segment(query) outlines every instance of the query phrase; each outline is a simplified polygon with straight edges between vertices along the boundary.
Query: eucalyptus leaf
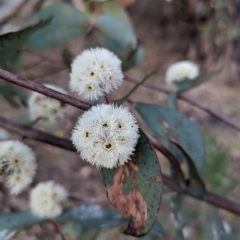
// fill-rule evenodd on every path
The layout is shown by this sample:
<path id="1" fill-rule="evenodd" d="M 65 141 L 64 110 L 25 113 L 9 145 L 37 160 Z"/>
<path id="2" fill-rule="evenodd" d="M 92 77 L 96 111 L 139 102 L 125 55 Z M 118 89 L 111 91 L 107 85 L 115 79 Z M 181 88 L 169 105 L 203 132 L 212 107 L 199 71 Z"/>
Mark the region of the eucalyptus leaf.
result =
<path id="1" fill-rule="evenodd" d="M 177 92 L 171 92 L 168 96 L 167 100 L 167 104 L 168 108 L 173 110 L 177 110 L 177 94 L 178 96 Z"/>
<path id="2" fill-rule="evenodd" d="M 129 224 L 124 233 L 138 237 L 146 235 L 150 231 L 154 224 L 159 210 L 161 199 L 163 186 L 162 185 L 160 164 L 156 155 L 145 134 L 140 129 L 140 137 L 133 156 L 131 160 L 125 164 L 117 168 L 111 169 L 102 169 L 105 184 L 107 191 L 107 196 L 110 201 L 125 218 L 129 220 Z"/>
<path id="3" fill-rule="evenodd" d="M 15 64 L 17 61 L 19 57 L 19 51 L 21 47 L 25 44 L 32 34 L 33 34 L 49 25 L 51 23 L 51 19 L 48 18 L 47 20 L 34 21 L 36 22 L 30 26 L 25 28 L 21 30 L 20 31 L 7 33 L 0 36 L 0 67 L 5 69 L 14 68 Z"/>
<path id="4" fill-rule="evenodd" d="M 16 233 L 16 231 L 12 230 L 13 231 L 5 230 L 0 230 L 0 239 L 3 240 L 10 240 Z"/>
<path id="5" fill-rule="evenodd" d="M 202 135 L 194 124 L 187 118 L 176 111 L 171 109 L 168 109 L 158 105 L 143 103 L 137 103 L 136 109 L 146 123 L 150 128 L 153 131 L 162 137 L 167 139 L 177 145 L 181 147 L 187 154 L 191 159 L 199 172 L 203 170 L 206 162 L 205 157 L 205 147 L 204 140 Z"/>
<path id="6" fill-rule="evenodd" d="M 161 106 L 157 105 L 142 103 L 137 103 L 136 109 L 149 127 L 153 131 L 160 136 L 167 139 L 178 147 L 181 151 L 185 158 L 187 162 L 190 176 L 191 177 L 188 188 L 189 193 L 195 196 L 201 196 L 205 190 L 205 186 L 198 173 L 202 171 L 205 165 L 205 146 L 203 138 L 201 134 L 192 122 L 182 115 L 176 111 L 171 109 L 165 108 Z M 173 156 L 176 156 L 175 151 Z"/>
<path id="7" fill-rule="evenodd" d="M 86 33 L 88 29 L 89 17 L 86 13 L 80 11 L 71 5 L 63 3 L 59 3 L 49 7 L 44 8 L 36 14 L 34 16 L 29 22 L 34 23 L 40 19 L 45 19 L 51 17 L 53 18 L 51 23 L 44 29 L 32 35 L 32 37 L 28 40 L 27 45 L 35 49 L 40 50 L 58 46 L 64 43 L 70 39 L 80 36 Z"/>
<path id="8" fill-rule="evenodd" d="M 163 235 L 164 233 L 164 229 L 162 225 L 160 224 L 158 220 L 156 220 L 153 226 L 148 235 L 153 236 L 159 236 L 159 237 Z"/>
<path id="9" fill-rule="evenodd" d="M 133 28 L 131 21 L 127 13 L 123 7 L 119 5 L 116 1 L 105 1 L 102 5 L 103 10 L 104 14 L 110 15 L 118 19 L 129 26 L 131 28 Z"/>
<path id="10" fill-rule="evenodd" d="M 104 14 L 100 15 L 94 20 L 95 28 L 94 30 L 97 35 L 97 39 L 100 44 L 112 51 L 119 56 L 123 63 L 122 64 L 123 70 L 126 70 L 137 65 L 141 60 L 142 54 L 142 50 L 138 46 L 134 31 L 128 24 L 111 15 Z"/>
<path id="11" fill-rule="evenodd" d="M 61 216 L 58 218 L 61 220 L 71 220 L 79 223 L 86 227 L 93 228 L 101 229 L 102 228 L 110 228 L 118 226 L 121 224 L 126 222 L 126 221 L 119 212 L 111 208 L 98 205 L 83 204 L 65 209 Z"/>
<path id="12" fill-rule="evenodd" d="M 23 229 L 27 228 L 33 225 L 41 222 L 45 220 L 44 218 L 40 218 L 36 216 L 29 211 L 25 211 L 27 212 L 11 213 L 4 213 L 0 214 L 0 233 L 1 239 L 5 240 L 9 239 L 19 231 Z"/>
<path id="13" fill-rule="evenodd" d="M 229 240 L 229 239 L 226 232 L 224 228 L 223 222 L 218 213 L 215 207 L 209 206 L 208 217 L 208 221 L 209 221 L 207 225 L 208 234 L 211 239 L 224 240 Z"/>
<path id="14" fill-rule="evenodd" d="M 184 197 L 184 196 L 178 193 L 171 197 L 171 211 L 173 215 L 174 220 L 175 234 L 175 239 L 178 240 L 184 240 L 183 232 L 184 224 L 184 215 L 182 209 L 182 208 Z"/>

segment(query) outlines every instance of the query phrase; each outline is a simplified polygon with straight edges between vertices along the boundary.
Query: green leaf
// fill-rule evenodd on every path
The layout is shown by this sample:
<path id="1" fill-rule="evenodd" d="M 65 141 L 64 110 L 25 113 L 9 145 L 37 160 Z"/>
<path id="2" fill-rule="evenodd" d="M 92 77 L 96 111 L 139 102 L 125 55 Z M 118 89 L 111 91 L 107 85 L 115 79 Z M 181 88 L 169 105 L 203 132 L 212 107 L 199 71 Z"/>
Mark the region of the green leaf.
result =
<path id="1" fill-rule="evenodd" d="M 130 95 L 136 91 L 140 86 L 153 76 L 156 72 L 154 71 L 150 73 L 145 76 L 142 81 L 141 81 L 132 88 L 129 93 L 117 102 L 118 107 L 119 106 L 124 103 L 124 101 L 128 99 Z"/>
<path id="2" fill-rule="evenodd" d="M 0 36 L 0 67 L 3 68 L 8 69 L 14 66 L 19 56 L 19 49 L 24 45 L 31 35 L 44 28 L 50 24 L 51 20 L 52 19 L 48 19 L 46 20 L 41 20 L 34 24 L 28 27 L 16 32 L 11 32 Z"/>
<path id="3" fill-rule="evenodd" d="M 6 100 L 14 107 L 20 107 L 19 102 L 16 100 L 18 99 L 20 100 L 22 104 L 26 107 L 27 106 L 27 102 L 28 98 L 22 90 L 22 89 L 19 88 L 11 84 L 5 83 L 7 84 L 3 83 L 3 85 L 1 82 L 0 87 L 0 93 L 4 98 Z"/>
<path id="4" fill-rule="evenodd" d="M 35 22 L 40 19 L 44 19 L 48 18 L 52 16 L 53 20 L 49 26 L 34 34 L 32 36 L 27 43 L 29 47 L 40 50 L 49 48 L 54 47 L 60 45 L 64 43 L 68 40 L 82 35 L 86 33 L 88 29 L 89 16 L 85 13 L 81 12 L 72 6 L 67 4 L 61 3 L 62 4 L 57 4 L 43 9 L 39 12 L 33 17 L 30 22 Z"/>
<path id="5" fill-rule="evenodd" d="M 135 153 L 131 160 L 125 164 L 115 169 L 102 169 L 105 184 L 107 191 L 107 196 L 110 201 L 124 217 L 130 221 L 128 226 L 124 233 L 137 237 L 146 235 L 151 229 L 155 222 L 160 206 L 162 191 L 161 171 L 158 159 L 145 134 L 140 130 L 140 137 L 135 150 Z"/>
<path id="6" fill-rule="evenodd" d="M 234 188 L 237 181 L 235 177 L 232 176 L 233 166 L 229 164 L 230 158 L 231 160 L 230 151 L 230 146 L 226 147 L 221 146 L 221 149 L 217 143 L 215 138 L 209 133 L 208 132 L 205 136 L 207 157 L 206 156 L 207 161 L 207 165 L 203 173 L 203 179 L 205 180 L 207 188 L 210 191 L 214 191 L 214 192 L 223 196 L 229 194 L 230 191 Z"/>
<path id="7" fill-rule="evenodd" d="M 177 85 L 178 90 L 176 91 L 179 93 L 186 91 L 203 83 L 208 81 L 214 76 L 220 72 L 221 71 L 215 71 L 206 75 L 197 77 L 194 79 L 187 79 L 177 82 L 173 83 L 176 85 Z"/>
<path id="8" fill-rule="evenodd" d="M 27 212 L 11 213 L 6 213 L 0 214 L 0 234 L 1 240 L 5 240 L 9 239 L 19 231 L 25 228 L 27 228 L 33 225 L 41 222 L 45 220 L 45 219 L 37 217 L 38 216 L 33 215 L 30 211 L 25 211 Z"/>
<path id="9" fill-rule="evenodd" d="M 79 223 L 86 227 L 93 228 L 101 229 L 102 228 L 110 228 L 118 226 L 121 224 L 126 222 L 126 221 L 119 212 L 111 208 L 98 205 L 83 204 L 65 209 L 61 216 L 60 215 L 59 220 L 71 220 Z"/>
<path id="10" fill-rule="evenodd" d="M 206 224 L 209 236 L 211 239 L 224 240 L 229 240 L 229 237 L 228 237 L 223 225 L 222 219 L 220 217 L 216 209 L 216 208 L 210 206 L 209 205 L 208 224 Z"/>
<path id="11" fill-rule="evenodd" d="M 168 96 L 167 100 L 167 104 L 168 108 L 173 109 L 171 110 L 176 110 L 177 112 L 177 94 L 178 96 L 177 92 L 171 92 Z"/>
<path id="12" fill-rule="evenodd" d="M 154 225 L 153 226 L 148 235 L 153 236 L 161 236 L 165 233 L 164 232 L 163 226 L 158 222 L 160 221 L 155 221 Z"/>
<path id="13" fill-rule="evenodd" d="M 173 213 L 175 230 L 176 234 L 176 240 L 182 240 L 184 239 L 182 230 L 183 230 L 184 225 L 183 220 L 182 209 L 182 205 L 184 198 L 185 197 L 180 194 L 177 194 L 171 197 L 171 212 Z"/>
<path id="14" fill-rule="evenodd" d="M 132 67 L 136 66 L 137 63 L 141 62 L 142 50 L 138 46 L 136 38 L 133 29 L 127 24 L 123 22 L 117 18 L 107 14 L 98 16 L 95 20 L 95 28 L 94 30 L 98 37 L 97 39 L 99 43 L 107 48 L 117 54 L 122 61 L 122 69 L 126 70 Z"/>
<path id="15" fill-rule="evenodd" d="M 188 165 L 190 177 L 191 177 L 190 182 L 188 188 L 189 193 L 196 196 L 201 196 L 205 190 L 205 186 L 198 173 L 202 171 L 205 165 L 205 147 L 204 140 L 200 132 L 190 120 L 174 110 L 165 108 L 158 105 L 155 105 L 143 103 L 139 103 L 136 105 L 136 109 L 149 127 L 153 131 L 162 137 L 170 141 L 174 144 L 180 149 L 186 160 Z M 176 156 L 174 151 L 174 156 Z"/>
<path id="16" fill-rule="evenodd" d="M 102 6 L 104 14 L 106 14 L 114 17 L 118 19 L 127 25 L 131 28 L 133 28 L 132 25 L 131 21 L 127 13 L 117 2 L 113 1 L 107 1 L 102 4 Z"/>
<path id="17" fill-rule="evenodd" d="M 193 161 L 185 151 L 181 148 L 183 155 L 184 155 L 187 162 L 188 167 L 189 171 L 189 174 L 191 178 L 189 183 L 187 187 L 188 192 L 195 196 L 201 196 L 205 191 L 205 185 L 198 173 L 198 171 Z"/>
<path id="18" fill-rule="evenodd" d="M 194 163 L 198 171 L 201 172 L 205 165 L 205 147 L 204 140 L 202 135 L 194 124 L 187 118 L 174 110 L 168 109 L 158 105 L 142 103 L 137 103 L 136 109 L 141 116 L 150 128 L 153 131 L 162 137 L 167 139 L 179 146 L 187 153 Z"/>

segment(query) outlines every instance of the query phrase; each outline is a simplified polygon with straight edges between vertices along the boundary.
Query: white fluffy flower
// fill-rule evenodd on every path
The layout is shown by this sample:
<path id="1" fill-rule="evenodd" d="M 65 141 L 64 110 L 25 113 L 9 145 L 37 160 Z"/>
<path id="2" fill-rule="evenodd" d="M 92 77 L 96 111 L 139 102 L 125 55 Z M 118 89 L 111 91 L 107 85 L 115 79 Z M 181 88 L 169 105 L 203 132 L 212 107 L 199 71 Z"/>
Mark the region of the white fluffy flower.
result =
<path id="1" fill-rule="evenodd" d="M 32 120 L 36 120 L 37 118 L 41 117 L 41 123 L 42 123 L 46 126 L 51 126 L 57 123 L 58 120 L 62 119 L 65 115 L 67 111 L 67 106 L 59 101 L 48 97 L 36 92 L 33 92 L 30 97 L 29 100 L 28 104 L 29 106 L 30 116 Z M 45 84 L 43 85 L 58 92 L 66 94 L 68 93 L 63 89 L 59 87 L 49 84 Z"/>
<path id="2" fill-rule="evenodd" d="M 138 126 L 134 117 L 128 110 L 126 107 L 110 105 L 106 105 L 102 104 L 102 105 L 93 106 L 90 110 L 84 113 L 78 120 L 72 134 L 72 140 L 82 159 L 98 167 L 113 168 L 117 166 L 122 165 L 130 159 L 130 155 L 133 153 L 139 136 L 138 133 Z"/>
<path id="3" fill-rule="evenodd" d="M 68 194 L 65 188 L 62 186 L 53 182 L 54 181 L 46 181 L 48 182 L 43 182 L 39 183 L 34 189 L 33 188 L 30 194 L 30 208 L 32 212 L 36 215 L 40 217 L 54 218 L 58 216 L 62 213 L 62 210 L 61 203 L 67 198 Z"/>
<path id="4" fill-rule="evenodd" d="M 5 141 L 0 143 L 0 175 L 3 175 L 5 177 L 7 184 L 10 189 L 11 193 L 17 194 L 21 191 L 28 185 L 32 182 L 34 176 L 37 168 L 35 156 L 31 149 L 26 145 L 19 141 Z"/>
<path id="5" fill-rule="evenodd" d="M 76 57 L 72 64 L 72 70 L 70 76 L 70 86 L 71 90 L 76 92 L 83 98 L 87 100 L 96 100 L 100 97 L 111 92 L 113 89 L 117 89 L 121 84 L 123 80 L 123 74 L 121 68 L 121 60 L 114 54 L 110 51 L 106 49 L 102 48 L 96 48 L 94 49 L 86 50 Z"/>
<path id="6" fill-rule="evenodd" d="M 173 64 L 167 69 L 166 76 L 166 82 L 171 85 L 175 82 L 180 82 L 180 81 L 185 79 L 186 78 L 190 80 L 194 79 L 195 78 L 199 75 L 199 66 L 194 63 L 190 61 L 180 61 Z"/>

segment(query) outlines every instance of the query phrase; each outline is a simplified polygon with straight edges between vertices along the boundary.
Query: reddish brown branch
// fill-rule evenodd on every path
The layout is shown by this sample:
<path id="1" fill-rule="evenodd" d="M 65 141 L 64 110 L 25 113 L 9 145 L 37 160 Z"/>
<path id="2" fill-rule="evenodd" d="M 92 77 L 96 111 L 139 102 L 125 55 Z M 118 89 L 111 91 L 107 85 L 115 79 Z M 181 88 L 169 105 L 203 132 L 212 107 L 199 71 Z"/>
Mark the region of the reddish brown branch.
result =
<path id="1" fill-rule="evenodd" d="M 180 189 L 175 180 L 174 180 L 168 176 L 163 174 L 163 183 L 171 189 L 176 192 L 180 193 L 185 194 L 192 197 L 208 203 L 215 206 L 216 207 L 220 208 L 233 213 L 240 216 L 240 204 L 231 200 L 229 200 L 218 195 L 210 192 L 206 191 L 203 196 L 198 196 L 200 197 L 191 194 L 181 189 Z"/>
<path id="2" fill-rule="evenodd" d="M 178 95 L 178 98 L 200 109 L 211 115 L 230 126 L 235 129 L 239 131 L 240 131 L 240 125 L 235 122 L 228 117 L 211 109 L 205 105 L 191 98 L 184 95 Z M 164 93 L 165 94 L 169 94 L 171 91 L 165 89 L 150 83 L 144 83 L 142 86 L 155 91 Z M 132 83 L 137 84 L 141 81 L 139 81 L 137 80 L 132 78 L 125 75 L 125 80 Z"/>
<path id="3" fill-rule="evenodd" d="M 0 127 L 4 128 L 12 132 L 14 132 L 22 136 L 22 137 L 31 139 L 45 143 L 55 146 L 72 151 L 76 151 L 72 143 L 69 139 L 65 138 L 58 137 L 40 130 L 34 128 L 30 126 L 27 126 L 19 124 L 4 117 L 0 116 Z"/>
<path id="4" fill-rule="evenodd" d="M 75 152 L 75 149 L 72 144 L 70 140 L 65 138 L 61 138 L 45 132 L 35 129 L 31 127 L 22 125 L 10 120 L 0 116 L 0 127 L 4 128 L 8 130 L 19 134 L 22 136 L 42 142 L 46 143 L 65 149 Z M 240 204 L 236 202 L 229 200 L 210 192 L 205 192 L 204 196 L 198 197 L 194 196 L 187 192 L 178 185 L 176 181 L 166 175 L 163 175 L 163 182 L 165 186 L 172 190 L 183 194 L 188 195 L 213 205 L 219 208 L 224 209 L 235 214 L 240 216 Z"/>
<path id="5" fill-rule="evenodd" d="M 41 84 L 37 83 L 21 77 L 9 72 L 2 69 L 0 69 L 0 78 L 4 80 L 15 84 L 40 93 L 49 97 L 54 98 L 60 101 L 73 106 L 79 108 L 83 110 L 88 110 L 91 106 L 91 104 L 82 101 L 65 94 L 56 91 L 46 87 Z"/>
<path id="6" fill-rule="evenodd" d="M 58 223 L 53 222 L 55 221 L 49 220 L 49 223 L 51 223 L 55 232 L 60 235 L 60 236 L 62 240 L 66 240 L 65 236 L 64 235 L 61 231 L 61 230 L 57 224 Z"/>
<path id="7" fill-rule="evenodd" d="M 177 183 L 179 187 L 183 190 L 186 188 L 184 175 L 179 164 L 173 155 L 168 150 L 158 143 L 156 139 L 155 139 L 149 135 L 147 135 L 150 142 L 152 146 L 164 155 L 168 160 L 169 161 L 176 172 L 177 176 Z"/>

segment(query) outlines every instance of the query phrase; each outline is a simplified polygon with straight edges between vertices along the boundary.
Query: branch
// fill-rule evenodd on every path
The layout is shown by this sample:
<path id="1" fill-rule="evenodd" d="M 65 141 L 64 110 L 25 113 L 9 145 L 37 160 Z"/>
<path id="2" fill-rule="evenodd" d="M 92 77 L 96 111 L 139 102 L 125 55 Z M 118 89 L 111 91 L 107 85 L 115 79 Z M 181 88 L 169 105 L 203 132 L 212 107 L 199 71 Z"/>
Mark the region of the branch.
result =
<path id="1" fill-rule="evenodd" d="M 60 235 L 60 236 L 62 240 L 66 240 L 65 236 L 64 235 L 61 231 L 61 230 L 58 225 L 58 224 L 56 223 L 52 220 L 48 220 L 49 224 L 50 222 L 51 224 L 52 225 L 55 232 Z"/>
<path id="2" fill-rule="evenodd" d="M 231 127 L 239 131 L 240 131 L 240 125 L 235 122 L 228 117 L 211 109 L 205 105 L 201 103 L 200 103 L 193 99 L 184 95 L 180 94 L 179 96 L 178 94 L 178 98 L 200 109 L 213 116 L 223 122 L 224 122 Z M 149 83 L 145 83 L 141 85 L 147 88 L 158 92 L 163 92 L 161 93 L 168 94 L 172 92 L 170 91 L 165 89 L 154 85 L 154 84 Z M 132 78 L 125 75 L 125 80 L 132 83 L 137 84 L 141 81 L 139 81 L 137 80 Z"/>
<path id="3" fill-rule="evenodd" d="M 170 162 L 172 166 L 175 170 L 177 174 L 178 179 L 177 180 L 178 185 L 182 190 L 186 189 L 186 187 L 184 175 L 179 164 L 175 158 L 172 154 L 171 152 L 170 152 L 160 144 L 158 143 L 156 139 L 155 139 L 151 136 L 147 134 L 148 139 L 153 147 L 163 154 L 169 161 Z"/>
<path id="4" fill-rule="evenodd" d="M 88 103 L 77 99 L 65 94 L 56 91 L 46 87 L 43 85 L 29 80 L 21 77 L 9 72 L 2 69 L 0 69 L 0 78 L 4 80 L 15 84 L 26 88 L 40 93 L 47 96 L 58 100 L 62 102 L 73 106 L 77 108 L 79 108 L 83 110 L 87 110 L 91 108 L 91 104 Z"/>
<path id="5" fill-rule="evenodd" d="M 35 140 L 65 149 L 71 151 L 75 151 L 75 149 L 72 143 L 69 139 L 65 138 L 58 137 L 54 135 L 45 132 L 32 127 L 19 124 L 4 117 L 0 116 L 0 127 L 4 128 L 12 132 L 14 132 L 22 136 L 22 137 L 31 139 Z"/>
<path id="6" fill-rule="evenodd" d="M 164 174 L 163 175 L 163 183 L 171 189 L 176 192 L 184 194 L 192 197 L 197 199 L 201 201 L 203 201 L 215 206 L 216 207 L 223 209 L 232 213 L 240 216 L 240 204 L 231 200 L 229 200 L 218 195 L 207 191 L 201 196 L 196 196 L 189 193 L 184 190 L 180 189 L 175 180 Z"/>
<path id="7" fill-rule="evenodd" d="M 22 125 L 8 119 L 4 117 L 0 117 L 0 127 L 4 128 L 10 131 L 17 133 L 22 136 L 28 138 L 53 145 L 61 148 L 75 152 L 76 151 L 72 144 L 70 140 L 65 138 L 61 138 L 45 132 L 36 129 L 31 127 Z M 192 197 L 208 203 L 213 205 L 219 208 L 221 208 L 240 216 L 240 204 L 233 201 L 229 200 L 210 192 L 205 192 L 203 196 L 198 197 L 191 194 L 184 189 L 179 186 L 176 181 L 166 175 L 163 175 L 163 182 L 165 186 L 172 190 Z"/>

